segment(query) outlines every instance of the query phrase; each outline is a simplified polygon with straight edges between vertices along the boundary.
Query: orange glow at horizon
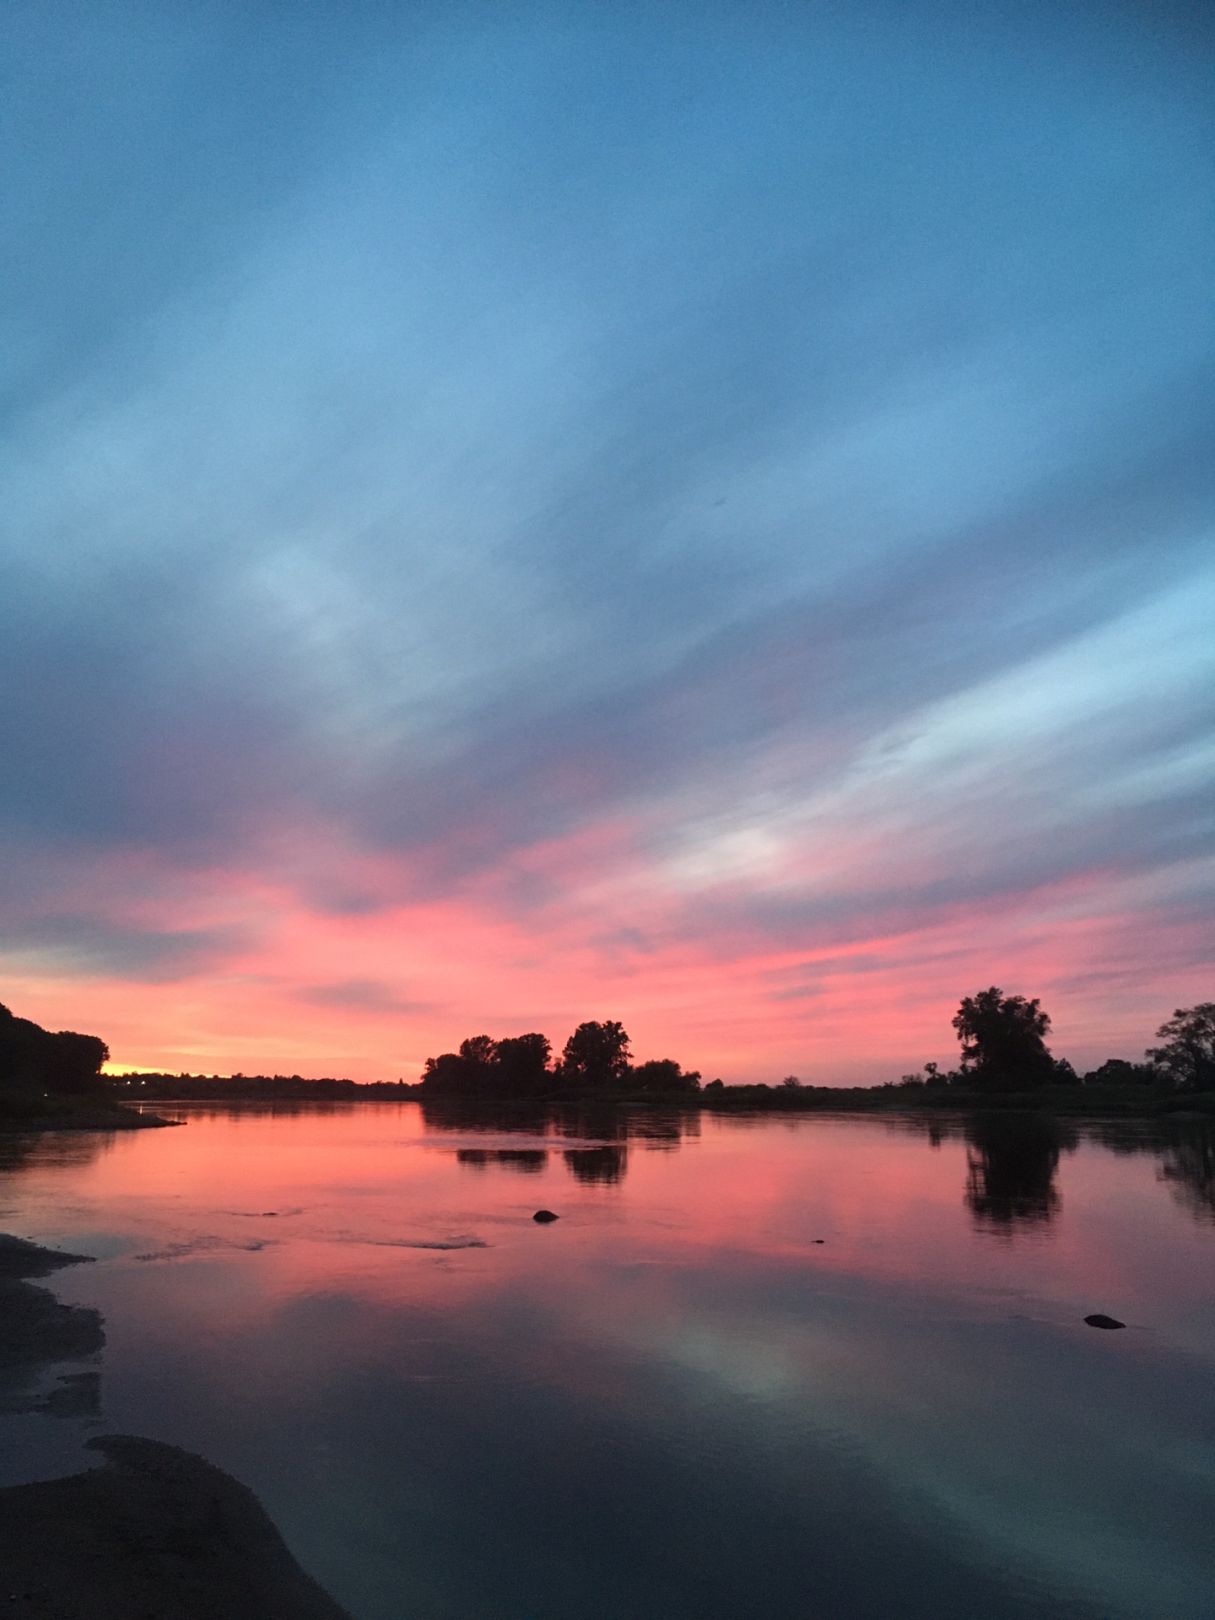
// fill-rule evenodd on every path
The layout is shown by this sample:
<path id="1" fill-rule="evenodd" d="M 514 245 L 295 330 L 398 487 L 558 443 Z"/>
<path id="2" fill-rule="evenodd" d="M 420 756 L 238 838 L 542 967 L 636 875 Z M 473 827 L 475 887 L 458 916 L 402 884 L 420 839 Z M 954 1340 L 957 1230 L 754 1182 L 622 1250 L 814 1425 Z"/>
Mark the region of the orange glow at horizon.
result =
<path id="1" fill-rule="evenodd" d="M 986 905 L 949 905 L 920 918 L 891 910 L 864 929 L 828 920 L 785 945 L 730 917 L 737 892 L 720 884 L 690 927 L 678 887 L 655 880 L 619 825 L 528 852 L 529 871 L 550 880 L 549 898 L 524 916 L 512 915 L 509 890 L 518 873 L 487 877 L 443 898 L 409 899 L 407 875 L 385 860 L 348 857 L 334 873 L 354 890 L 383 896 L 376 908 L 326 912 L 309 903 L 296 882 L 217 870 L 171 881 L 132 858 L 92 873 L 90 900 L 114 922 L 177 932 L 213 930 L 228 942 L 210 960 L 152 979 L 0 959 L 6 1004 L 51 1028 L 78 1028 L 101 1034 L 113 1053 L 109 1072 L 278 1073 L 385 1080 L 418 1078 L 424 1059 L 479 1031 L 502 1035 L 538 1028 L 559 1048 L 582 1018 L 621 1018 L 638 1057 L 673 1056 L 710 1079 L 776 1081 L 791 1072 L 812 1083 L 869 1083 L 892 1078 L 930 1058 L 950 1067 L 957 1056 L 949 1021 L 960 997 L 989 983 L 1042 998 L 1054 1021 L 1053 1050 L 1084 1067 L 1114 1055 L 1138 1056 L 1174 1005 L 1205 991 L 1197 925 L 1129 881 L 1094 872 Z M 1148 944 L 1159 970 L 1145 975 L 1141 966 Z"/>

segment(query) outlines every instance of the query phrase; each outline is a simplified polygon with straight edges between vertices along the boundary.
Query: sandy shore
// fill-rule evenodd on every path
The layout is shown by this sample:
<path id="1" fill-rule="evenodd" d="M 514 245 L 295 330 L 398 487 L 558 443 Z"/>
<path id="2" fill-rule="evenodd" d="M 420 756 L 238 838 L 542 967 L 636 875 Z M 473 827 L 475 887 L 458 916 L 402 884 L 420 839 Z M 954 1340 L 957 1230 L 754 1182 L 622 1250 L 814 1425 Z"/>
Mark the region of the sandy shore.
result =
<path id="1" fill-rule="evenodd" d="M 349 1620 L 349 1616 L 300 1568 L 252 1491 L 201 1458 L 153 1440 L 109 1434 L 88 1441 L 104 1465 L 63 1479 L 0 1489 L 0 1610 L 37 1620 Z M 70 1374 L 50 1397 L 30 1395 L 48 1364 L 95 1354 L 105 1342 L 99 1312 L 63 1304 L 28 1280 L 87 1259 L 0 1235 L 0 1373 L 7 1411 L 70 1411 L 74 1392 L 94 1389 L 97 1373 Z"/>

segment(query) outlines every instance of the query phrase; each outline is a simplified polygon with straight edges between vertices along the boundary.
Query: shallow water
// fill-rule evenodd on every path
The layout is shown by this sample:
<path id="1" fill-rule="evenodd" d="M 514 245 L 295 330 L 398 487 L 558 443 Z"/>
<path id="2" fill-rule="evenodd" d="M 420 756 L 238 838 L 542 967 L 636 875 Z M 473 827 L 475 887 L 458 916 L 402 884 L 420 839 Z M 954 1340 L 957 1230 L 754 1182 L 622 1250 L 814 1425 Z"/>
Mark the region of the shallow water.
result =
<path id="1" fill-rule="evenodd" d="M 361 1620 L 696 1620 L 1055 1616 L 1206 1620 L 1215 1609 L 1215 1140 L 1208 1125 L 1065 1127 L 1023 1117 L 990 1121 L 583 1114 L 489 1119 L 385 1103 L 318 1110 L 180 1109 L 185 1129 L 0 1142 L 0 1229 L 100 1257 L 50 1280 L 59 1298 L 100 1308 L 107 1323 L 98 1412 L 0 1418 L 4 1481 L 71 1470 L 89 1433 L 116 1428 L 198 1450 L 255 1488 L 301 1562 Z M 1094 1311 L 1126 1322 L 1120 1333 L 1085 1326 Z M 546 1227 L 530 1219 L 544 1205 L 562 1217 Z"/>

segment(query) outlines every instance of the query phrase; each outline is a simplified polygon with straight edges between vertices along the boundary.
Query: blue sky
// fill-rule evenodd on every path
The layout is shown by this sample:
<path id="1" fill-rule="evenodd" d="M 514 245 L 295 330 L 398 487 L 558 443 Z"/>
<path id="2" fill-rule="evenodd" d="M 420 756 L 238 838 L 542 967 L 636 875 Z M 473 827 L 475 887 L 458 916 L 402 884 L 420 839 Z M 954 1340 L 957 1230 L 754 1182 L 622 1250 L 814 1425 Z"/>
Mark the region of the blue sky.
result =
<path id="1" fill-rule="evenodd" d="M 952 1004 L 986 982 L 1045 997 L 1061 1050 L 1083 1062 L 1143 1046 L 1175 1003 L 1210 998 L 1215 457 L 1215 141 L 1211 27 L 1188 7 L 913 5 L 252 7 L 15 4 L 4 21 L 7 257 L 2 379 L 4 781 L 0 788 L 0 972 L 16 1010 L 107 1033 L 119 1062 L 395 1074 L 492 1019 L 497 1032 L 619 1015 L 641 1042 L 731 1076 L 875 1077 L 947 1049 Z"/>

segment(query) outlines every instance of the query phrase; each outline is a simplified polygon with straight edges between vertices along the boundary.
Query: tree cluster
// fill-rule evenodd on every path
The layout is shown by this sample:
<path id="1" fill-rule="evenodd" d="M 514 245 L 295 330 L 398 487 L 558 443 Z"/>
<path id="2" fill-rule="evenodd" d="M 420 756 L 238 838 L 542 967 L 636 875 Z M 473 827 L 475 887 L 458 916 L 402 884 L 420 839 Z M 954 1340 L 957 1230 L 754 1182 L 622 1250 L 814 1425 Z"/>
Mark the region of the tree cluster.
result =
<path id="1" fill-rule="evenodd" d="M 640 1093 L 670 1095 L 695 1093 L 700 1087 L 700 1073 L 685 1070 L 673 1059 L 648 1060 L 635 1066 L 631 1061 L 629 1036 L 618 1021 L 581 1023 L 566 1042 L 559 1059 L 554 1062 L 549 1038 L 537 1032 L 498 1039 L 482 1034 L 462 1041 L 457 1051 L 426 1059 L 421 1084 L 426 1095 L 513 1098 L 544 1096 L 569 1091 L 625 1096 Z"/>
<path id="2" fill-rule="evenodd" d="M 50 1032 L 32 1021 L 14 1016 L 7 1007 L 0 1004 L 0 1084 L 9 1092 L 36 1094 L 47 1092 L 63 1094 L 87 1094 L 101 1091 L 105 1085 L 100 1069 L 110 1055 L 106 1045 L 99 1037 L 68 1031 Z"/>
<path id="3" fill-rule="evenodd" d="M 1163 1044 L 1147 1051 L 1146 1056 L 1157 1070 L 1167 1075 L 1178 1088 L 1189 1091 L 1215 1090 L 1215 1002 L 1208 1002 L 1186 1009 L 1179 1009 L 1156 1031 L 1156 1038 Z"/>
<path id="4" fill-rule="evenodd" d="M 1160 1045 L 1146 1050 L 1143 1063 L 1114 1057 L 1080 1078 L 1067 1060 L 1054 1059 L 1045 1042 L 1052 1022 L 1037 998 L 1007 995 L 994 986 L 963 999 L 951 1023 L 962 1047 L 959 1069 L 942 1074 L 935 1063 L 926 1064 L 922 1073 L 905 1075 L 899 1085 L 904 1088 L 949 1086 L 980 1092 L 1029 1092 L 1045 1086 L 1079 1085 L 1091 1088 L 1141 1086 L 1192 1092 L 1215 1090 L 1215 1002 L 1179 1009 L 1155 1032 Z"/>

